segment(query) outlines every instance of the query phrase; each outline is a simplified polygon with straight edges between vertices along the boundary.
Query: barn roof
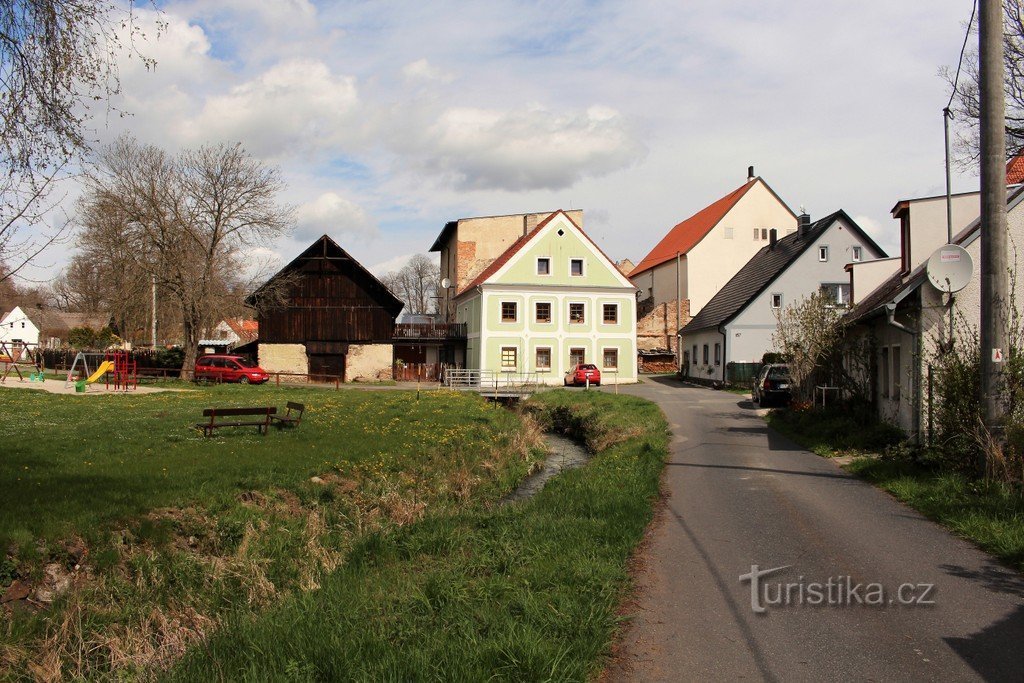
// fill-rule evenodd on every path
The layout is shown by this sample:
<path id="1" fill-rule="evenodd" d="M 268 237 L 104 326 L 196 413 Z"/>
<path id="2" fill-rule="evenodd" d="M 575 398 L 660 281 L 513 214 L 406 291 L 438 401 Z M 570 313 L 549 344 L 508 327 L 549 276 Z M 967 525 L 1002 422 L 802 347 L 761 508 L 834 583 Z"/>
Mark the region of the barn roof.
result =
<path id="1" fill-rule="evenodd" d="M 355 277 L 375 301 L 396 318 L 405 304 L 389 290 L 380 280 L 364 267 L 330 237 L 325 234 L 315 241 L 295 258 L 281 269 L 244 300 L 248 305 L 255 306 L 261 294 L 276 280 L 288 274 L 300 271 L 307 262 L 321 260 L 349 264 Z"/>

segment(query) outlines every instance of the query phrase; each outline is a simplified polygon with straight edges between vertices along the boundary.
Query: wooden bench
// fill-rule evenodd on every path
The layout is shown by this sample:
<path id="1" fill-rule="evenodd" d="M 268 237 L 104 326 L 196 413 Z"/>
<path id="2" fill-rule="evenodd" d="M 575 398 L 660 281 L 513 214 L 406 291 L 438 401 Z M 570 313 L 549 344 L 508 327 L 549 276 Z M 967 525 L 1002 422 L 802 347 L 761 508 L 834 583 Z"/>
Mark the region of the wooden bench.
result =
<path id="1" fill-rule="evenodd" d="M 277 413 L 277 407 L 268 407 L 232 408 L 211 408 L 203 410 L 203 416 L 209 418 L 209 422 L 196 424 L 196 428 L 201 428 L 207 437 L 211 436 L 216 429 L 222 427 L 232 427 L 255 426 L 261 434 L 267 434 L 271 419 Z M 229 421 L 218 421 L 218 418 L 229 418 Z M 258 417 L 262 419 L 238 419 L 247 417 L 252 418 Z"/>
<path id="2" fill-rule="evenodd" d="M 300 424 L 305 408 L 304 404 L 297 403 L 288 401 L 286 405 L 286 413 L 283 415 L 272 415 L 271 420 L 280 428 L 287 426 L 293 426 L 297 427 Z"/>

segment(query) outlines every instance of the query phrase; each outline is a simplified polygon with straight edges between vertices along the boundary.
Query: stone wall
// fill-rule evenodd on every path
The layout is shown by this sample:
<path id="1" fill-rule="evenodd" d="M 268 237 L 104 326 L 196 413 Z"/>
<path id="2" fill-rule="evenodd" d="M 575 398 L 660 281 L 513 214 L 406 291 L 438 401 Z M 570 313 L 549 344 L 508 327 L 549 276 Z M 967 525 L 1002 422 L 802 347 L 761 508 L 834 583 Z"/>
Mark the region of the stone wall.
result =
<path id="1" fill-rule="evenodd" d="M 345 377 L 347 382 L 377 381 L 392 378 L 393 346 L 389 344 L 367 344 L 363 345 L 351 344 L 346 359 Z"/>
<path id="2" fill-rule="evenodd" d="M 689 321 L 689 300 L 683 300 L 681 307 L 681 314 L 682 326 L 676 316 L 676 303 L 675 300 L 654 305 L 653 309 L 639 320 L 637 324 L 637 350 L 669 349 L 675 353 L 677 342 L 676 336 L 679 329 Z"/>
<path id="3" fill-rule="evenodd" d="M 270 373 L 279 372 L 304 374 L 308 373 L 308 363 L 305 345 L 301 344 L 258 344 L 258 362 L 261 368 Z"/>

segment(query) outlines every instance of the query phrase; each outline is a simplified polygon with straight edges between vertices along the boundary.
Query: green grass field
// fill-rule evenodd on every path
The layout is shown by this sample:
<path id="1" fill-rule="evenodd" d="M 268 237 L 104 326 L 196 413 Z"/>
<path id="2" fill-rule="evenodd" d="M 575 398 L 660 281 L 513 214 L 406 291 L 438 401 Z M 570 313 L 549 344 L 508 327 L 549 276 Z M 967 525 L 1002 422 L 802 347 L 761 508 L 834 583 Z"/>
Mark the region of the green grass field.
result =
<path id="1" fill-rule="evenodd" d="M 627 397 L 554 391 L 540 396 L 523 415 L 495 407 L 474 396 L 437 392 L 359 391 L 211 385 L 187 392 L 120 396 L 61 396 L 0 388 L 0 420 L 8 446 L 0 463 L 0 539 L 6 549 L 0 567 L 0 592 L 14 581 L 40 587 L 56 565 L 75 586 L 50 606 L 13 610 L 0 624 L 0 678 L 262 678 L 317 678 L 546 677 L 584 679 L 599 671 L 616 625 L 615 607 L 626 582 L 625 563 L 649 519 L 667 440 L 663 417 L 654 405 Z M 504 507 L 496 504 L 537 463 L 540 427 L 571 429 L 599 454 L 588 467 L 556 478 L 535 500 Z M 209 440 L 193 427 L 205 406 L 283 405 L 290 400 L 308 405 L 301 427 L 257 436 L 255 429 L 225 429 Z"/>

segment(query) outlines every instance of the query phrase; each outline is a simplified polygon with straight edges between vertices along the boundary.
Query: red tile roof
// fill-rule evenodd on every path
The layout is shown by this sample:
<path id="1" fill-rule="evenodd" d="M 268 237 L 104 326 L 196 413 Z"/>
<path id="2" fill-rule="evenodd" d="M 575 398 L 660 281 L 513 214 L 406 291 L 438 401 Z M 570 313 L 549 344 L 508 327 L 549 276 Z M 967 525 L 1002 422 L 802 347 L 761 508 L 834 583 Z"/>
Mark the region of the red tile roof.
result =
<path id="1" fill-rule="evenodd" d="M 637 265 L 630 275 L 632 277 L 675 258 L 677 253 L 685 254 L 697 244 L 728 212 L 759 179 L 753 178 L 740 187 L 673 227 L 663 239 Z"/>
<path id="2" fill-rule="evenodd" d="M 1018 184 L 1024 181 L 1024 155 L 1018 154 L 1011 159 L 1007 164 L 1006 169 L 1006 185 Z"/>
<path id="3" fill-rule="evenodd" d="M 573 225 L 609 263 L 614 264 L 597 244 L 562 210 L 557 210 L 542 221 L 532 230 L 520 238 L 490 264 L 471 282 L 455 296 L 460 296 L 485 282 L 492 276 L 516 254 L 524 248 L 544 227 L 558 215 L 564 216 L 569 223 Z"/>

